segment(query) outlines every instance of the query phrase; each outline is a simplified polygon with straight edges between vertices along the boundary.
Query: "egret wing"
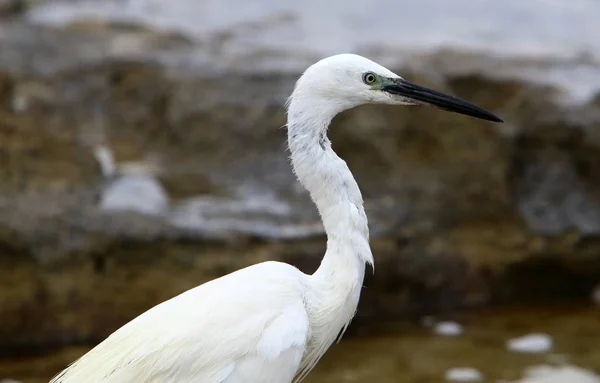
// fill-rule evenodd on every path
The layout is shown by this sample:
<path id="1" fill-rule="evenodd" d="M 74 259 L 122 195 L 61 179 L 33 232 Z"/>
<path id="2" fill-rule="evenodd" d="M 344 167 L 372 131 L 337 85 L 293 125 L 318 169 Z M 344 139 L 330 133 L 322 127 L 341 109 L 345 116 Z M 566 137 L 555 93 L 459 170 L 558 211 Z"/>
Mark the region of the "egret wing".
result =
<path id="1" fill-rule="evenodd" d="M 259 383 L 270 383 L 291 381 L 296 372 L 306 345 L 309 327 L 303 299 L 304 287 L 302 281 L 303 274 L 291 266 L 276 262 L 266 262 L 243 269 L 190 290 L 156 306 L 125 325 L 53 379 L 50 383 L 168 383 Z"/>

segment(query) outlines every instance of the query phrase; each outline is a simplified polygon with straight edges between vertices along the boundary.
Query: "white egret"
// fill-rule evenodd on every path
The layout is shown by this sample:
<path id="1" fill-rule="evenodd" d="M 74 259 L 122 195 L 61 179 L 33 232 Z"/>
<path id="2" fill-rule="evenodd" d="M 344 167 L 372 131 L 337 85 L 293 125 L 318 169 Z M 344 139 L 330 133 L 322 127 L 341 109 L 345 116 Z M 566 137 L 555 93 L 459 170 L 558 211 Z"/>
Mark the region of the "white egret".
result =
<path id="1" fill-rule="evenodd" d="M 342 54 L 323 59 L 309 67 L 299 79 L 287 104 L 288 141 L 293 169 L 301 184 L 309 191 L 322 219 L 327 236 L 327 248 L 319 268 L 313 275 L 306 275 L 291 265 L 273 261 L 256 264 L 198 286 L 156 306 L 126 324 L 54 378 L 50 383 L 280 383 L 299 382 L 307 375 L 331 345 L 342 335 L 356 312 L 366 265 L 373 264 L 367 221 L 359 188 L 345 162 L 333 151 L 326 133 L 331 120 L 340 112 L 367 103 L 409 105 L 427 103 L 442 109 L 496 122 L 503 122 L 498 117 L 480 108 L 461 100 L 411 83 L 369 59 L 353 54 Z"/>

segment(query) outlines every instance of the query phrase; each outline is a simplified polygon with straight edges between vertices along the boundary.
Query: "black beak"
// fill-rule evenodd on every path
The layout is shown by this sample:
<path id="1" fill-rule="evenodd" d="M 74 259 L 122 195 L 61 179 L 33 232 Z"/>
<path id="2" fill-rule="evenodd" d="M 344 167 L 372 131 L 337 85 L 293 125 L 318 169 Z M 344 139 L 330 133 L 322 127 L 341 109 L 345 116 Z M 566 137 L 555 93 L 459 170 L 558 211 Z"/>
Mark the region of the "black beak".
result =
<path id="1" fill-rule="evenodd" d="M 503 122 L 503 120 L 491 113 L 481 108 L 455 97 L 448 95 L 423 87 L 402 79 L 390 79 L 382 88 L 382 90 L 392 94 L 406 98 L 410 101 L 416 101 L 429 104 L 441 109 L 482 119 L 495 122 Z"/>

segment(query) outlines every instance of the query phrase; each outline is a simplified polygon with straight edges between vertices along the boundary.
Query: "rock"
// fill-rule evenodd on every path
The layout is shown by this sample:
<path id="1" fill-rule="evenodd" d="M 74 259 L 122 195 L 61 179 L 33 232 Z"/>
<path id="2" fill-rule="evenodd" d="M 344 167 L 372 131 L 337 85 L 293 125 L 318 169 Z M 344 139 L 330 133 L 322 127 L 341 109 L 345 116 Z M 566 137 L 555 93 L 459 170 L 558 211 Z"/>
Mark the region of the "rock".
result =
<path id="1" fill-rule="evenodd" d="M 533 334 L 529 334 L 518 338 L 512 339 L 507 342 L 507 348 L 512 351 L 522 353 L 542 353 L 550 351 L 552 347 L 553 341 L 549 335 L 540 333 L 535 333 Z"/>
<path id="2" fill-rule="evenodd" d="M 107 211 L 132 211 L 152 215 L 159 215 L 167 209 L 169 203 L 168 198 L 160 183 L 151 176 L 147 175 L 128 175 L 115 180 L 103 191 L 99 205 L 99 209 Z"/>
<path id="3" fill-rule="evenodd" d="M 0 0 L 0 18 L 3 18 L 16 15 L 24 11 L 26 7 L 26 0 Z"/>
<path id="4" fill-rule="evenodd" d="M 471 367 L 455 367 L 457 368 L 452 368 L 447 371 L 445 375 L 445 379 L 450 382 L 478 382 L 483 381 L 483 375 L 478 370 Z"/>
<path id="5" fill-rule="evenodd" d="M 434 327 L 434 332 L 439 335 L 450 336 L 455 336 L 459 335 L 463 333 L 463 327 L 459 324 L 455 322 L 448 321 L 446 322 L 441 322 L 437 323 Z"/>
<path id="6" fill-rule="evenodd" d="M 512 383 L 563 383 L 567 382 L 572 383 L 600 383 L 600 377 L 592 372 L 578 367 L 569 365 L 559 366 L 540 365 L 528 368 L 524 378 Z"/>
<path id="7" fill-rule="evenodd" d="M 96 342 L 143 311 L 193 286 L 256 262 L 271 260 L 287 261 L 310 273 L 319 263 L 325 247 L 322 224 L 306 192 L 294 180 L 285 149 L 285 101 L 302 69 L 315 57 L 297 52 L 232 54 L 224 33 L 199 41 L 181 33 L 106 21 L 78 20 L 50 27 L 30 24 L 36 17 L 0 24 L 0 180 L 0 353 L 25 352 L 66 344 Z M 488 304 L 588 298 L 600 272 L 598 226 L 600 152 L 597 140 L 600 104 L 595 101 L 564 107 L 560 88 L 514 75 L 518 69 L 536 67 L 534 62 L 501 60 L 454 51 L 412 56 L 392 64 L 405 78 L 461 96 L 505 117 L 508 123 L 499 126 L 427 108 L 360 107 L 336 118 L 330 131 L 334 147 L 352 169 L 364 194 L 377 266 L 375 278 L 368 272 L 354 329 L 372 327 L 381 320 Z M 151 195 L 147 200 L 118 191 L 119 210 L 100 208 L 139 168 L 151 167 L 150 178 L 137 179 Z M 276 70 L 262 60 L 275 57 L 289 65 Z M 105 163 L 98 147 L 110 148 L 115 164 Z"/>

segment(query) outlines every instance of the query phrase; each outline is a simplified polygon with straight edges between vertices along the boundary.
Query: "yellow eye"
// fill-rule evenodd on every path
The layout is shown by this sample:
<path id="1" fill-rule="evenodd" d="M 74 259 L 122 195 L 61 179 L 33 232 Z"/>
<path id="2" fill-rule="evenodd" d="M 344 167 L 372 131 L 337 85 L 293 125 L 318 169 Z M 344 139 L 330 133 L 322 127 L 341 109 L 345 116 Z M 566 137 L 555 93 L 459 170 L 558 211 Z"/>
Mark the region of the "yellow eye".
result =
<path id="1" fill-rule="evenodd" d="M 371 72 L 367 72 L 363 74 L 363 82 L 368 85 L 371 85 L 375 83 L 377 79 L 376 75 L 373 73 Z"/>

